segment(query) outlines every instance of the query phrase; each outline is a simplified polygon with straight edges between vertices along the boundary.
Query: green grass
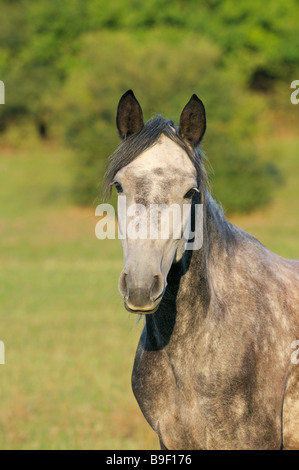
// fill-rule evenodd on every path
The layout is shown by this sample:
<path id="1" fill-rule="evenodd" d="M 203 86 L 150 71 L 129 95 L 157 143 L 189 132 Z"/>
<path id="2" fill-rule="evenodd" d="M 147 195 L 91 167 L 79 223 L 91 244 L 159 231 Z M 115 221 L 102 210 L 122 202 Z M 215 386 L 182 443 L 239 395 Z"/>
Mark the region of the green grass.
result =
<path id="1" fill-rule="evenodd" d="M 4 152 L 0 159 L 0 174 L 4 175 L 0 187 L 0 237 L 0 339 L 5 342 L 6 364 L 0 367 L 0 449 L 123 449 L 150 448 L 156 445 L 155 435 L 148 427 L 139 410 L 131 391 L 130 376 L 140 330 L 135 318 L 124 311 L 117 287 L 117 280 L 122 267 L 121 247 L 118 241 L 98 241 L 94 234 L 96 220 L 93 209 L 82 209 L 71 206 L 68 198 L 70 182 L 67 152 L 53 148 L 43 147 L 38 151 L 28 154 Z"/>
<path id="2" fill-rule="evenodd" d="M 6 365 L 0 365 L 0 449 L 155 449 L 158 445 L 157 439 L 143 418 L 131 391 L 130 376 L 141 325 L 136 326 L 136 318 L 125 311 L 117 289 L 117 280 L 122 267 L 121 245 L 118 241 L 98 241 L 94 234 L 96 220 L 93 209 L 82 209 L 72 206 L 69 201 L 70 181 L 70 157 L 67 151 L 49 144 L 37 147 L 32 151 L 3 149 L 0 159 L 1 184 L 0 189 L 0 338 L 5 343 Z M 247 216 L 230 217 L 233 221 L 256 236 L 271 249 L 286 257 L 299 257 L 298 241 L 299 231 L 298 202 L 299 164 L 299 141 L 288 140 L 282 143 L 278 141 L 261 145 L 260 150 L 267 157 L 271 154 L 282 171 L 285 185 L 277 188 L 274 202 L 262 210 Z"/>

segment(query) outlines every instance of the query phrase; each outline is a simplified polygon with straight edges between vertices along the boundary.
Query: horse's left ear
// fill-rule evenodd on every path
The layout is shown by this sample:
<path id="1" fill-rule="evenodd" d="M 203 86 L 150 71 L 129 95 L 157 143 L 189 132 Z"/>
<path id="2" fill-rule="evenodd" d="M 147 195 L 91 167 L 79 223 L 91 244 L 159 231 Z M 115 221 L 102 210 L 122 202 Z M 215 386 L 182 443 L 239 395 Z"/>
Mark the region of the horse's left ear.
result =
<path id="1" fill-rule="evenodd" d="M 180 119 L 179 133 L 181 137 L 189 143 L 193 147 L 198 146 L 204 135 L 206 128 L 206 115 L 204 106 L 201 100 L 194 94 L 193 94 L 191 98 L 183 110 Z"/>
<path id="2" fill-rule="evenodd" d="M 130 136 L 139 130 L 144 127 L 143 119 L 143 115 L 141 107 L 134 94 L 132 90 L 128 90 L 121 98 L 118 105 L 116 121 L 117 126 L 118 130 L 120 136 L 123 140 Z"/>

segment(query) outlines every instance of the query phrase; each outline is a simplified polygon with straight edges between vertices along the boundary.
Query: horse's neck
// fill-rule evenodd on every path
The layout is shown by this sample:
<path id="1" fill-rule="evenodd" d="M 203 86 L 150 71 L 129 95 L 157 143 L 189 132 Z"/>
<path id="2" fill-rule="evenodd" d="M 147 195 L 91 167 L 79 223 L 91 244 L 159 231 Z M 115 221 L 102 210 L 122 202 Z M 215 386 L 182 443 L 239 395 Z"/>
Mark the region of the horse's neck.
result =
<path id="1" fill-rule="evenodd" d="M 210 265 L 218 259 L 220 260 L 229 249 L 231 233 L 231 227 L 225 218 L 223 213 L 208 192 L 207 194 L 204 206 L 202 227 L 198 227 L 198 230 L 203 230 L 203 240 L 202 247 L 198 250 L 186 252 L 182 258 L 183 274 L 180 279 L 180 284 L 177 297 L 177 306 L 179 310 L 179 314 L 187 316 L 191 312 L 192 317 L 196 316 L 199 323 L 206 317 L 209 307 L 212 294 L 213 286 L 210 274 Z"/>
<path id="2" fill-rule="evenodd" d="M 184 326 L 184 331 L 187 328 L 200 330 L 200 326 L 208 311 L 211 297 L 211 284 L 209 278 L 209 258 L 217 256 L 217 252 L 225 249 L 226 243 L 223 236 L 227 238 L 228 224 L 224 217 L 222 212 L 208 193 L 206 203 L 204 206 L 203 227 L 198 227 L 198 231 L 203 229 L 203 244 L 201 249 L 193 251 L 186 251 L 180 261 L 172 266 L 167 279 L 168 285 L 160 306 L 157 312 L 153 315 L 146 317 L 147 332 L 149 344 L 155 349 L 160 349 L 166 346 L 172 339 L 173 334 L 179 333 L 180 325 Z"/>

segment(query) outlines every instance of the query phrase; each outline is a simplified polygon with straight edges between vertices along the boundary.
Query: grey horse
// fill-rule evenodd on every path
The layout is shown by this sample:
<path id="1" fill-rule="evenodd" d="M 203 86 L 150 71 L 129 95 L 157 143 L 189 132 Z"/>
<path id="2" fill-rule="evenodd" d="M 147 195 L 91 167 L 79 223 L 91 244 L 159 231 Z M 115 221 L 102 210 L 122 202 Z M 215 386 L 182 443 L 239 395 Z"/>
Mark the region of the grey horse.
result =
<path id="1" fill-rule="evenodd" d="M 159 116 L 144 124 L 142 110 L 133 92 L 130 90 L 121 97 L 117 112 L 117 126 L 122 142 L 110 159 L 105 181 L 106 188 L 115 186 L 120 196 L 125 196 L 127 206 L 142 205 L 149 214 L 152 205 L 189 207 L 189 218 L 194 225 L 194 207 L 200 205 L 204 208 L 200 226 L 193 229 L 202 231 L 202 246 L 197 250 L 186 249 L 186 236 L 173 238 L 171 225 L 169 238 L 123 237 L 124 267 L 119 280 L 119 290 L 128 311 L 145 315 L 145 323 L 136 354 L 132 376 L 133 392 L 144 416 L 159 438 L 162 449 L 299 449 L 299 363 L 291 359 L 299 332 L 299 261 L 285 259 L 269 251 L 255 238 L 227 221 L 221 209 L 211 197 L 202 152 L 199 146 L 206 129 L 206 115 L 203 102 L 194 94 L 181 113 L 179 126 Z M 120 224 L 128 225 L 132 218 L 128 218 Z"/>

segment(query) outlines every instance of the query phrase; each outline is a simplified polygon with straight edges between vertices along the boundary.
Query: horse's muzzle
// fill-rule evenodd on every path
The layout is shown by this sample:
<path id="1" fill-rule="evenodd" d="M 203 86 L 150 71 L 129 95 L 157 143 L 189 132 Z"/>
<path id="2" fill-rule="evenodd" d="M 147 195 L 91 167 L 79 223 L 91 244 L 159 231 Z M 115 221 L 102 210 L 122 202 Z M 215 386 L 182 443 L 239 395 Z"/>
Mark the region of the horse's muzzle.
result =
<path id="1" fill-rule="evenodd" d="M 130 275 L 123 270 L 119 280 L 119 290 L 124 299 L 125 307 L 129 312 L 141 314 L 152 314 L 157 310 L 165 290 L 165 283 L 162 274 L 157 274 L 146 279 L 145 279 L 143 283 L 146 287 L 136 287 L 135 282 L 132 282 Z M 139 279 L 138 285 L 141 284 Z"/>

